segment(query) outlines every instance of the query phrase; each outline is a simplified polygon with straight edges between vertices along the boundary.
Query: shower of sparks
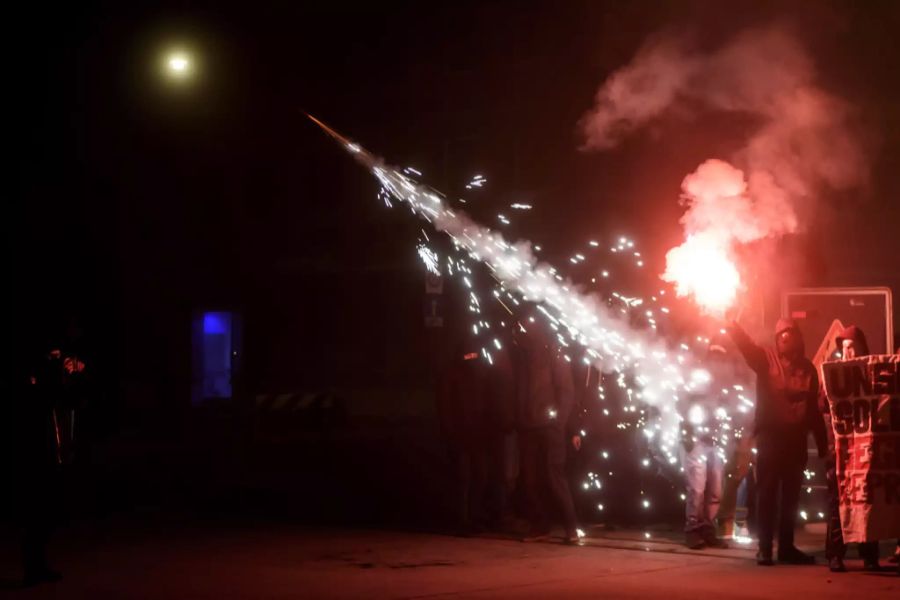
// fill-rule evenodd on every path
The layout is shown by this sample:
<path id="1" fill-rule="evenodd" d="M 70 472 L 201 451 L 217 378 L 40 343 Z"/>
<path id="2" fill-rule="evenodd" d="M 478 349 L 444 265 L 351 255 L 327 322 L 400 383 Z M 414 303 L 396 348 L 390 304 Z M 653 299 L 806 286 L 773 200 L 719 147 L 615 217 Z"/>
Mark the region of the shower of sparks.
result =
<path id="1" fill-rule="evenodd" d="M 486 179 L 481 175 L 477 175 L 466 185 L 466 189 L 470 190 L 474 188 L 481 188 L 486 183 Z"/>
<path id="2" fill-rule="evenodd" d="M 597 295 L 583 292 L 571 281 L 561 276 L 551 265 L 537 261 L 528 241 L 509 242 L 501 234 L 475 222 L 467 215 L 448 206 L 434 190 L 417 182 L 345 138 L 337 137 L 359 162 L 368 168 L 394 200 L 404 203 L 413 213 L 450 237 L 454 245 L 464 251 L 472 260 L 484 263 L 505 290 L 516 292 L 522 299 L 539 305 L 538 310 L 549 322 L 563 348 L 580 347 L 590 363 L 602 372 L 619 374 L 624 377 L 628 373 L 633 384 L 627 385 L 633 412 L 637 403 L 650 404 L 658 409 L 655 424 L 643 423 L 654 431 L 653 438 L 667 457 L 676 455 L 680 433 L 678 403 L 688 381 L 689 366 L 694 362 L 690 353 L 670 348 L 650 331 L 636 329 L 606 306 L 606 302 Z M 642 299 L 616 295 L 626 307 L 643 304 Z M 635 246 L 632 240 L 620 238 L 616 251 L 629 250 Z M 465 278 L 466 285 L 471 289 L 471 279 Z M 484 182 L 483 177 L 477 176 L 473 181 Z M 510 299 L 517 303 L 514 295 L 508 294 Z"/>
<path id="3" fill-rule="evenodd" d="M 432 249 L 422 243 L 417 249 L 419 255 L 427 270 L 436 275 L 440 275 L 441 273 L 439 263 L 439 257 Z"/>
<path id="4" fill-rule="evenodd" d="M 502 346 L 482 314 L 479 279 L 473 265 L 482 262 L 490 276 L 488 299 L 498 301 L 510 315 L 524 302 L 532 302 L 548 323 L 570 363 L 573 358 L 606 374 L 597 387 L 598 401 L 606 401 L 604 385 L 616 385 L 625 395 L 620 409 L 601 408 L 603 417 L 617 419 L 616 429 L 637 430 L 656 449 L 638 458 L 642 467 L 650 467 L 650 461 L 678 470 L 682 426 L 689 416 L 698 417 L 688 398 L 699 384 L 708 382 L 710 374 L 697 368 L 691 345 L 684 343 L 672 348 L 657 333 L 658 318 L 670 315 L 665 289 L 646 299 L 611 291 L 607 300 L 577 284 L 534 255 L 542 248 L 524 240 L 511 242 L 498 232 L 475 222 L 464 212 L 454 209 L 442 194 L 412 178 L 422 174 L 409 167 L 401 172 L 321 123 L 316 121 L 378 179 L 381 185 L 379 197 L 388 207 L 399 201 L 414 214 L 451 238 L 452 248 L 442 261 L 429 245 L 420 242 L 418 253 L 429 272 L 459 277 L 469 297 L 468 311 L 473 315 L 472 335 L 481 341 L 481 357 L 493 365 L 492 351 L 500 351 Z M 722 458 L 731 441 L 741 437 L 743 420 L 736 422 L 728 411 L 750 412 L 754 404 L 741 385 L 735 384 L 721 389 L 719 408 L 702 415 L 702 433 L 711 435 Z M 601 241 L 590 239 L 583 250 L 572 253 L 569 263 L 593 270 L 592 282 L 611 280 L 612 267 L 599 269 L 587 255 L 601 250 Z M 608 255 L 639 269 L 645 265 L 633 239 L 621 236 L 608 246 Z M 591 473 L 583 488 L 596 491 L 605 488 L 598 475 Z M 469 190 L 482 187 L 487 179 L 477 174 L 465 187 Z M 638 311 L 647 327 L 632 326 L 630 319 Z M 641 492 L 640 506 L 647 512 L 652 501 Z M 698 335 L 696 342 L 703 352 L 711 340 Z M 510 204 L 513 210 L 531 210 L 531 204 Z M 501 214 L 496 218 L 504 226 L 510 225 L 510 219 Z M 611 454 L 605 449 L 599 454 L 607 461 Z M 597 505 L 598 512 L 604 510 L 603 503 Z"/>

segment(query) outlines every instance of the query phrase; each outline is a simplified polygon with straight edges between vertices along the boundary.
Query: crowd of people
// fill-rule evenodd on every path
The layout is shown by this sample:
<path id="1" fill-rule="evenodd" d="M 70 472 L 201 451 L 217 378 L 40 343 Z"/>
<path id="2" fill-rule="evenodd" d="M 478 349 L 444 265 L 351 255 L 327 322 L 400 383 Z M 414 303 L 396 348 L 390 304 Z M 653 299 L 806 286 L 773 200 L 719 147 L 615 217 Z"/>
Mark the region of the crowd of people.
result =
<path id="1" fill-rule="evenodd" d="M 524 513 L 529 527 L 524 539 L 536 540 L 548 537 L 553 523 L 563 523 L 566 543 L 577 543 L 579 536 L 575 507 L 565 470 L 568 448 L 581 449 L 581 409 L 577 404 L 571 367 L 550 333 L 532 316 L 514 325 L 509 341 L 494 350 L 489 365 L 478 350 L 459 345 L 442 379 L 438 395 L 438 408 L 442 431 L 449 444 L 451 459 L 457 478 L 457 525 L 462 533 L 471 533 L 490 527 L 515 529 L 516 512 Z M 520 473 L 524 509 L 513 511 L 512 500 L 517 480 Z"/>
<path id="2" fill-rule="evenodd" d="M 782 319 L 777 322 L 772 346 L 758 346 L 735 320 L 725 328 L 734 346 L 730 354 L 723 342 L 711 344 L 702 365 L 710 376 L 706 386 L 696 386 L 688 400 L 689 409 L 682 426 L 682 462 L 685 490 L 685 543 L 690 549 L 727 548 L 737 531 L 735 521 L 739 494 L 746 498 L 745 534 L 754 533 L 758 539 L 757 564 L 813 564 L 816 560 L 796 547 L 794 538 L 808 457 L 808 439 L 811 433 L 827 471 L 828 499 L 826 559 L 832 572 L 843 572 L 846 547 L 841 534 L 834 441 L 827 402 L 821 390 L 818 371 L 806 356 L 801 330 L 792 319 Z M 572 367 L 552 333 L 532 316 L 515 323 L 507 343 L 492 351 L 491 365 L 477 348 L 459 344 L 439 386 L 438 409 L 442 430 L 449 445 L 456 481 L 456 523 L 461 533 L 468 534 L 491 528 L 506 531 L 525 531 L 523 541 L 547 538 L 553 524 L 563 525 L 565 543 L 578 544 L 581 532 L 566 472 L 567 454 L 581 449 L 587 403 L 577 402 Z M 723 382 L 741 380 L 741 372 L 756 375 L 756 407 L 752 422 L 723 438 L 709 417 L 728 399 L 718 394 Z M 851 325 L 834 339 L 838 357 L 845 360 L 870 354 L 862 329 Z M 880 571 L 877 541 L 858 545 L 865 571 Z M 523 501 L 518 511 L 511 501 L 517 488 Z M 736 364 L 734 354 L 739 355 L 749 371 Z M 890 559 L 896 563 L 900 548 Z"/>
<path id="3" fill-rule="evenodd" d="M 456 484 L 454 502 L 457 531 L 466 535 L 490 529 L 518 533 L 524 542 L 548 539 L 555 524 L 563 526 L 563 542 L 576 545 L 583 536 L 566 470 L 567 458 L 581 450 L 587 424 L 587 385 L 575 385 L 572 365 L 543 319 L 531 315 L 513 323 L 506 335 L 499 334 L 488 361 L 482 350 L 459 343 L 442 377 L 437 397 L 441 430 L 448 443 Z M 842 533 L 834 436 L 817 369 L 805 355 L 804 341 L 796 322 L 782 318 L 776 326 L 773 346 L 759 346 L 735 321 L 726 329 L 737 352 L 756 377 L 755 419 L 723 446 L 721 433 L 704 418 L 731 400 L 718 395 L 722 382 L 742 380 L 741 370 L 723 343 L 712 343 L 702 362 L 710 381 L 694 389 L 682 430 L 686 545 L 693 549 L 726 547 L 737 531 L 735 515 L 741 490 L 747 499 L 747 525 L 758 537 L 757 564 L 813 564 L 815 559 L 797 548 L 794 541 L 799 499 L 808 457 L 808 438 L 811 433 L 826 465 L 828 501 L 826 556 L 830 570 L 842 573 L 847 547 Z M 71 460 L 72 425 L 65 422 L 74 409 L 85 405 L 89 390 L 90 371 L 77 347 L 61 342 L 28 363 L 27 376 L 22 379 L 16 418 L 20 468 L 16 487 L 22 523 L 25 582 L 29 584 L 58 580 L 60 576 L 47 562 L 46 547 L 54 525 L 52 505 L 58 495 L 62 467 Z M 835 337 L 834 344 L 839 360 L 849 360 L 870 354 L 863 330 L 851 325 Z M 878 542 L 859 543 L 858 551 L 866 571 L 880 571 Z M 890 560 L 897 563 L 900 544 Z"/>

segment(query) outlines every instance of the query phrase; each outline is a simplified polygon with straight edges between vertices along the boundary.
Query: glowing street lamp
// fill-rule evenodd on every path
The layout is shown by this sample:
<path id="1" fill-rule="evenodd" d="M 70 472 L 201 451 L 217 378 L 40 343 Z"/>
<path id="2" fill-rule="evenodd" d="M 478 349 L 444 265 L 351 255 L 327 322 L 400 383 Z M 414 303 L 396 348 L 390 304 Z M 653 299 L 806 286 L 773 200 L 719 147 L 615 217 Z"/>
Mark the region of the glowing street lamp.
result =
<path id="1" fill-rule="evenodd" d="M 164 58 L 164 70 L 169 77 L 176 79 L 185 79 L 190 76 L 193 71 L 194 64 L 190 57 L 187 53 L 180 51 L 172 51 Z"/>

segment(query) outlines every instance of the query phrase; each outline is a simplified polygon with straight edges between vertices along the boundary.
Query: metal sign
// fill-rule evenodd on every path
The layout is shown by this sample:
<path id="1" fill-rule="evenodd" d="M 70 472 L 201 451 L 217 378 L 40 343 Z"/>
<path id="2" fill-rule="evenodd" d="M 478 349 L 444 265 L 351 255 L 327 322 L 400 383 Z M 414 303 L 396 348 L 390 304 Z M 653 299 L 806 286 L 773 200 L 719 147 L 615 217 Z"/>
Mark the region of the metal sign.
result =
<path id="1" fill-rule="evenodd" d="M 842 326 L 857 325 L 865 332 L 871 354 L 890 354 L 894 352 L 892 295 L 890 289 L 885 287 L 844 287 L 840 288 L 804 288 L 786 291 L 782 297 L 782 315 L 795 319 L 807 344 L 807 354 L 822 360 L 828 360 L 829 354 L 833 352 L 833 337 Z"/>
<path id="2" fill-rule="evenodd" d="M 443 277 L 429 272 L 425 276 L 425 294 L 443 294 Z"/>

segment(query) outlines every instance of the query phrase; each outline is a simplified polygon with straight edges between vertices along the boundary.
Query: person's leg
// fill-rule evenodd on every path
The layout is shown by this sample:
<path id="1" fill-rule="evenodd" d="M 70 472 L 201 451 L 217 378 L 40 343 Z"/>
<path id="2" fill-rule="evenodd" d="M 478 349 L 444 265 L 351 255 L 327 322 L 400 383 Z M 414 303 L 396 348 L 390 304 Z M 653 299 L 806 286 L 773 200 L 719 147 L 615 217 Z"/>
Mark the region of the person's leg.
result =
<path id="1" fill-rule="evenodd" d="M 468 450 L 461 447 L 457 447 L 452 450 L 452 457 L 456 483 L 456 525 L 461 533 L 467 532 L 471 525 L 471 515 L 470 511 L 471 501 L 471 473 L 470 454 Z"/>
<path id="2" fill-rule="evenodd" d="M 471 474 L 470 478 L 469 513 L 471 526 L 475 531 L 485 528 L 489 511 L 490 501 L 488 497 L 488 469 L 489 453 L 486 439 L 472 448 L 470 466 Z"/>
<path id="3" fill-rule="evenodd" d="M 546 445 L 546 478 L 548 490 L 561 518 L 568 539 L 577 538 L 577 520 L 574 503 L 565 473 L 565 465 L 567 453 L 567 442 L 564 431 L 560 428 L 550 427 L 544 430 Z"/>
<path id="4" fill-rule="evenodd" d="M 842 564 L 846 551 L 846 547 L 843 540 L 839 508 L 839 496 L 836 477 L 836 472 L 834 468 L 829 468 L 826 474 L 828 498 L 828 517 L 826 533 L 826 557 L 835 570 L 842 570 Z"/>
<path id="5" fill-rule="evenodd" d="M 720 536 L 727 539 L 733 537 L 734 533 L 735 518 L 738 501 L 738 491 L 750 468 L 752 441 L 752 437 L 747 434 L 736 440 L 732 458 L 724 472 L 724 481 L 721 499 L 716 519 Z"/>
<path id="6" fill-rule="evenodd" d="M 863 559 L 865 570 L 879 570 L 879 544 L 876 540 L 872 542 L 858 543 L 858 552 L 861 559 Z"/>
<path id="7" fill-rule="evenodd" d="M 758 508 L 757 504 L 758 492 L 758 478 L 756 465 L 752 464 L 750 469 L 745 479 L 746 483 L 746 493 L 747 499 L 746 503 L 747 511 L 746 526 L 750 536 L 755 536 L 758 532 Z"/>
<path id="8" fill-rule="evenodd" d="M 490 523 L 499 527 L 505 514 L 506 504 L 506 483 L 504 465 L 504 447 L 502 434 L 496 433 L 491 435 L 488 442 L 487 465 L 486 500 L 488 511 L 488 518 Z"/>
<path id="9" fill-rule="evenodd" d="M 693 549 L 700 549 L 703 545 L 702 530 L 703 526 L 704 502 L 704 494 L 706 486 L 706 466 L 703 449 L 700 444 L 695 444 L 690 451 L 684 450 L 682 464 L 685 470 L 686 495 L 685 508 L 685 530 L 686 544 Z"/>
<path id="10" fill-rule="evenodd" d="M 715 446 L 710 444 L 706 448 L 705 452 L 706 458 L 706 479 L 705 483 L 703 513 L 704 538 L 709 545 L 718 546 L 725 545 L 716 537 L 715 516 L 719 513 L 721 492 L 723 481 L 724 463 Z"/>
<path id="11" fill-rule="evenodd" d="M 778 553 L 779 559 L 789 562 L 802 564 L 812 562 L 812 558 L 798 551 L 794 544 L 794 536 L 799 506 L 800 493 L 804 478 L 803 472 L 805 468 L 807 457 L 806 436 L 790 436 L 785 439 L 786 443 L 783 463 L 781 499 L 781 511 L 779 520 L 778 545 Z"/>
<path id="12" fill-rule="evenodd" d="M 516 484 L 519 474 L 519 454 L 516 434 L 513 432 L 502 435 L 502 459 L 500 476 L 502 483 L 501 511 L 500 518 L 506 524 L 512 521 L 516 513 L 513 502 Z"/>
<path id="13" fill-rule="evenodd" d="M 549 532 L 549 525 L 544 506 L 543 493 L 543 481 L 541 447 L 538 431 L 528 430 L 520 433 L 521 465 L 522 480 L 526 509 L 526 516 L 530 523 L 530 536 L 541 535 Z"/>
<path id="14" fill-rule="evenodd" d="M 780 484 L 780 471 L 779 464 L 783 457 L 779 456 L 779 445 L 775 436 L 759 436 L 757 440 L 757 477 L 757 523 L 759 538 L 759 552 L 761 558 L 771 559 L 774 534 L 775 516 L 777 505 L 777 495 Z"/>

